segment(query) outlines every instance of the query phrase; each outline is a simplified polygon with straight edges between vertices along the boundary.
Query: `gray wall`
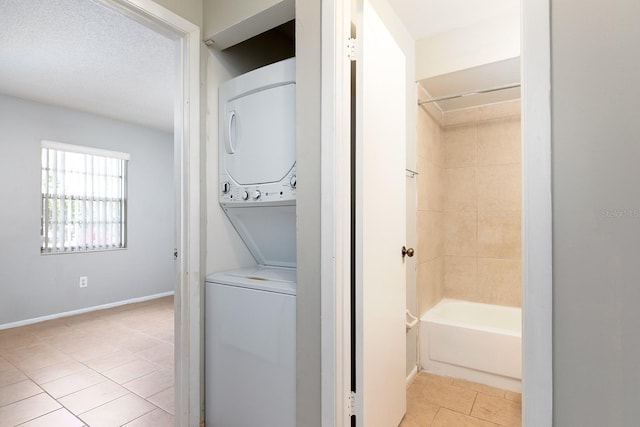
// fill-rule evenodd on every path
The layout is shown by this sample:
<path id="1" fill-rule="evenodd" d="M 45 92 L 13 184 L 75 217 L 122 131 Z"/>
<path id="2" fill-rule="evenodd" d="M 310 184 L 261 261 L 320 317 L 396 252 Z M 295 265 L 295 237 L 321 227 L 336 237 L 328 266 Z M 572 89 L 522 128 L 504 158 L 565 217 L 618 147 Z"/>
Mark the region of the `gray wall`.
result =
<path id="1" fill-rule="evenodd" d="M 105 304 L 172 291 L 175 283 L 174 261 L 172 255 L 174 243 L 173 135 L 85 113 L 0 95 L 0 197 L 1 202 L 0 218 L 0 325 Z M 130 153 L 129 172 L 129 214 L 128 249 L 104 252 L 52 255 L 40 255 L 40 143 L 42 139 L 101 148 Z M 78 283 L 80 275 L 88 276 L 88 288 L 80 289 Z"/>
<path id="2" fill-rule="evenodd" d="M 321 358 L 320 299 L 321 267 L 320 244 L 321 240 L 320 227 L 321 219 L 320 215 L 321 187 L 320 183 L 321 133 L 320 119 L 321 99 L 321 2 L 317 0 L 296 0 L 296 137 L 298 190 L 297 195 L 297 325 L 296 342 L 297 346 L 296 373 L 297 383 L 296 426 L 315 427 L 321 425 Z"/>
<path id="3" fill-rule="evenodd" d="M 640 47 L 640 3 L 636 0 L 552 0 L 552 97 L 553 211 L 554 327 L 554 427 L 592 426 L 637 426 L 640 415 L 640 246 L 640 121 L 637 116 L 640 111 Z"/>

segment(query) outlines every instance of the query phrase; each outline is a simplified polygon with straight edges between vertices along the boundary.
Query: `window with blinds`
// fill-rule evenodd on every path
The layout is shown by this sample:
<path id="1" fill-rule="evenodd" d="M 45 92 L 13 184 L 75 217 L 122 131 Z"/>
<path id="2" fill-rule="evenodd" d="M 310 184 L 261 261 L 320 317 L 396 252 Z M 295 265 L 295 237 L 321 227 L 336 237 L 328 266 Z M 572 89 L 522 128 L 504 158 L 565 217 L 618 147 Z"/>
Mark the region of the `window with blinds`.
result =
<path id="1" fill-rule="evenodd" d="M 127 179 L 128 154 L 42 140 L 41 151 L 42 185 L 41 238 L 41 253 L 67 253 L 121 249 L 126 247 Z"/>

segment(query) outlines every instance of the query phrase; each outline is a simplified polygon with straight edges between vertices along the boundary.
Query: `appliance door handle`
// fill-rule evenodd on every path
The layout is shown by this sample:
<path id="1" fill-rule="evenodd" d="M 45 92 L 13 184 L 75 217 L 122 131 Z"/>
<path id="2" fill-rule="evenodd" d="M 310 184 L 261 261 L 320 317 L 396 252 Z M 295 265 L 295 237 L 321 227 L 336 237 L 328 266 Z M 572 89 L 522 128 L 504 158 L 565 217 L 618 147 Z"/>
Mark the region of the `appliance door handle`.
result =
<path id="1" fill-rule="evenodd" d="M 225 135 L 225 149 L 228 154 L 235 154 L 236 124 L 236 111 L 230 111 L 227 115 L 227 123 Z"/>

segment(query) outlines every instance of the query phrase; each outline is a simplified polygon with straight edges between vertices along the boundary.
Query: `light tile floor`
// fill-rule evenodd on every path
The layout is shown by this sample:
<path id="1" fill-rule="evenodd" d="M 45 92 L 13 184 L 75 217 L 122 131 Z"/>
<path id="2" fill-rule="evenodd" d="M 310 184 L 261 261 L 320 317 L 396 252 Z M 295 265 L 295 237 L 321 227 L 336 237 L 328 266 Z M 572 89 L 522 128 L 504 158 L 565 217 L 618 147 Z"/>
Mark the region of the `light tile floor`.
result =
<path id="1" fill-rule="evenodd" d="M 521 427 L 521 393 L 516 393 L 464 380 L 421 372 L 409 388 L 407 394 L 407 413 L 399 427 Z"/>
<path id="2" fill-rule="evenodd" d="M 0 331 L 0 427 L 71 427 L 92 426 L 162 427 L 174 425 L 174 319 L 173 296 L 122 306 Z"/>

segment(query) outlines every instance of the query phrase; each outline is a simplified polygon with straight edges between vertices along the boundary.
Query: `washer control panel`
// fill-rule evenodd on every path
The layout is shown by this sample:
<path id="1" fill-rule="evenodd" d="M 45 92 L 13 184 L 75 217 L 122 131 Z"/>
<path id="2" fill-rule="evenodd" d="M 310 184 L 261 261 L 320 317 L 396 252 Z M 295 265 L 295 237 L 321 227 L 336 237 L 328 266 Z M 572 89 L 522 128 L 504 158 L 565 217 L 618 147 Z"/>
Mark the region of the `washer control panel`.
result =
<path id="1" fill-rule="evenodd" d="M 240 205 L 248 203 L 260 203 L 279 202 L 295 200 L 297 183 L 296 169 L 295 164 L 287 175 L 281 181 L 274 183 L 267 183 L 251 185 L 242 185 L 235 182 L 228 174 L 224 173 L 220 175 L 219 196 L 220 203 L 226 205 Z"/>

